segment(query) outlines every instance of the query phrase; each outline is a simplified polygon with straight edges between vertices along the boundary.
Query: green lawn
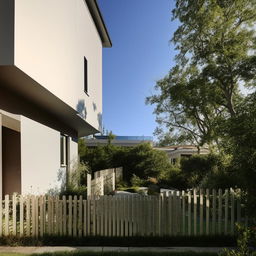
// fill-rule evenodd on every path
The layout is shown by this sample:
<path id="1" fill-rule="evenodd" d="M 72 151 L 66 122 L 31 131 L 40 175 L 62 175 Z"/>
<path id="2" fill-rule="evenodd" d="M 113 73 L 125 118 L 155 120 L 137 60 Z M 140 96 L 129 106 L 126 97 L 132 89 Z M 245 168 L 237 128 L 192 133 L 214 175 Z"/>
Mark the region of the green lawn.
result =
<path id="1" fill-rule="evenodd" d="M 153 252 L 149 253 L 145 252 L 103 252 L 105 253 L 97 252 L 91 252 L 93 253 L 87 252 L 59 252 L 57 253 L 51 253 L 35 254 L 29 255 L 32 256 L 217 256 L 217 254 L 213 253 L 196 253 L 192 252 L 176 253 L 161 253 Z M 8 254 L 1 254 L 1 256 L 29 256 L 25 254 L 6 253 Z"/>

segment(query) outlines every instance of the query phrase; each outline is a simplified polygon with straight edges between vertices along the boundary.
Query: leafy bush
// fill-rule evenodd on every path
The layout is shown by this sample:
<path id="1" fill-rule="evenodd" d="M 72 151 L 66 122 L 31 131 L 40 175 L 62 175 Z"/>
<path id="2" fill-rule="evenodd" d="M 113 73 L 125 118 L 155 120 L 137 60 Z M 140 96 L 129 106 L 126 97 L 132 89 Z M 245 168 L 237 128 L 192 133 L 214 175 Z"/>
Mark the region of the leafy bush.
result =
<path id="1" fill-rule="evenodd" d="M 140 178 L 134 174 L 133 173 L 131 180 L 131 185 L 135 187 L 139 187 L 145 184 L 145 180 L 144 180 Z"/>
<path id="2" fill-rule="evenodd" d="M 164 172 L 161 178 L 160 183 L 162 187 L 172 187 L 178 189 L 186 189 L 187 187 L 187 183 L 182 171 L 179 167 L 175 166 L 173 166 Z"/>
<path id="3" fill-rule="evenodd" d="M 220 256 L 252 256 L 256 254 L 251 250 L 254 248 L 250 247 L 253 245 L 256 246 L 256 234 L 255 230 L 248 228 L 243 227 L 245 226 L 237 225 L 237 227 L 239 235 L 237 241 L 237 248 L 235 249 L 229 249 L 231 250 L 225 249 L 221 254 L 220 252 Z"/>
<path id="4" fill-rule="evenodd" d="M 153 149 L 151 145 L 148 143 L 141 144 L 134 147 L 121 147 L 115 146 L 110 144 L 105 146 L 100 146 L 93 148 L 87 148 L 84 141 L 80 139 L 79 146 L 80 158 L 83 162 L 88 163 L 92 172 L 104 169 L 118 167 L 123 166 L 123 175 L 126 182 L 130 183 L 133 176 L 133 174 L 140 178 L 145 180 L 149 177 L 159 178 L 165 170 L 171 167 L 167 153 Z"/>

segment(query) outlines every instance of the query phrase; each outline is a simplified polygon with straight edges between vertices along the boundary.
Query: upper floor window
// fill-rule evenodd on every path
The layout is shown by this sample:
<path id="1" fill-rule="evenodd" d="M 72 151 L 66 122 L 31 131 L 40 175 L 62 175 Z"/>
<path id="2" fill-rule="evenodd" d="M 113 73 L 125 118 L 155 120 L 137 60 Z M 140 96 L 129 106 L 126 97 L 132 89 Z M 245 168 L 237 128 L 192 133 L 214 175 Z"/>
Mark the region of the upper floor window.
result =
<path id="1" fill-rule="evenodd" d="M 88 65 L 86 57 L 84 57 L 84 92 L 88 94 Z"/>
<path id="2" fill-rule="evenodd" d="M 60 161 L 61 161 L 60 163 L 62 167 L 66 167 L 68 165 L 68 161 L 69 157 L 68 158 L 69 150 L 69 137 L 65 135 L 61 134 L 60 139 Z"/>

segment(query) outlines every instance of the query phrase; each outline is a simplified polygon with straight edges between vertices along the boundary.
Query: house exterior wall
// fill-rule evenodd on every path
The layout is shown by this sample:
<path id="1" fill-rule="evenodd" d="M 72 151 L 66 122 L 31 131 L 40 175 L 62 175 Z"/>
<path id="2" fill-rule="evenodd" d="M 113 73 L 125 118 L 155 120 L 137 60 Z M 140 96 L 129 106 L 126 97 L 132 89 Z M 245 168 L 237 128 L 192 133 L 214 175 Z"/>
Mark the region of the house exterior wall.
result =
<path id="1" fill-rule="evenodd" d="M 15 65 L 24 72 L 67 104 L 82 114 L 88 123 L 97 129 L 101 129 L 102 97 L 102 43 L 99 35 L 86 4 L 83 0 L 15 0 Z M 84 91 L 84 57 L 86 57 L 88 64 L 88 96 Z"/>
<path id="2" fill-rule="evenodd" d="M 95 2 L 89 2 L 88 7 L 85 0 L 2 0 L 0 4 L 0 99 L 0 149 L 0 187 L 2 183 L 2 125 L 20 133 L 21 165 L 21 194 L 31 193 L 36 194 L 46 193 L 49 189 L 61 186 L 57 179 L 60 168 L 60 132 L 68 136 L 82 136 L 94 133 L 101 129 L 102 111 L 102 45 L 106 45 L 102 39 L 102 28 L 96 27 L 95 13 L 97 9 L 91 9 L 90 5 Z M 78 148 L 76 139 L 69 139 L 70 166 L 78 160 Z M 87 61 L 88 93 L 84 93 L 84 57 Z M 78 113 L 83 118 L 78 117 Z"/>
<path id="3" fill-rule="evenodd" d="M 22 116 L 21 119 L 21 180 L 22 186 L 21 190 L 22 194 L 41 194 L 47 192 L 49 189 L 60 188 L 61 182 L 57 180 L 60 168 L 60 133 L 48 127 Z M 74 158 L 77 154 L 77 143 L 72 142 L 70 148 L 70 155 Z"/>

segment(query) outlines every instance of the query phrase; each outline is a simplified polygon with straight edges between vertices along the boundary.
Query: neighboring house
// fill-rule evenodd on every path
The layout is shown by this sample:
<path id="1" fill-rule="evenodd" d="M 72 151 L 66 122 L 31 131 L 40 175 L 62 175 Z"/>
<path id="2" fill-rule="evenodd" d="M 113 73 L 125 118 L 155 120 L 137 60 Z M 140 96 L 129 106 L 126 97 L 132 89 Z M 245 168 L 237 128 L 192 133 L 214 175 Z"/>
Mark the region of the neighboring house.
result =
<path id="1" fill-rule="evenodd" d="M 115 137 L 111 142 L 112 145 L 127 147 L 131 147 L 136 146 L 143 143 L 151 143 L 149 144 L 153 145 L 153 138 L 149 136 L 115 136 Z M 107 145 L 109 141 L 108 138 L 108 136 L 94 136 L 94 138 L 89 139 L 85 139 L 87 147 L 96 147 L 100 145 Z"/>
<path id="2" fill-rule="evenodd" d="M 176 146 L 171 146 L 155 148 L 155 149 L 166 152 L 171 162 L 171 163 L 175 164 L 181 157 L 189 157 L 193 155 L 198 154 L 198 148 L 192 145 L 174 145 Z M 209 150 L 208 147 L 201 147 L 200 150 L 199 154 L 202 155 L 209 154 Z"/>
<path id="3" fill-rule="evenodd" d="M 44 193 L 58 184 L 57 177 L 59 170 L 70 171 L 72 163 L 78 160 L 78 151 L 77 142 L 79 137 L 96 133 L 101 130 L 102 116 L 102 47 L 111 47 L 111 42 L 99 9 L 96 0 L 0 0 L 0 7 L 0 194 L 11 194 L 15 192 L 26 194 L 31 193 Z"/>

